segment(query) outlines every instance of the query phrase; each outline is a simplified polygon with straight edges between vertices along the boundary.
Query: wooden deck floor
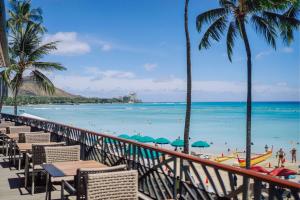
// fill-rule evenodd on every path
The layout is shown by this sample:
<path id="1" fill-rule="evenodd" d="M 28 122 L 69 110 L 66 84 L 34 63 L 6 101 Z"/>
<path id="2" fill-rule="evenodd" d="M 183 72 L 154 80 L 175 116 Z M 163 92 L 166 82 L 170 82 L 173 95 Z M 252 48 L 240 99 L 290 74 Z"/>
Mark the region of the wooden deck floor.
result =
<path id="1" fill-rule="evenodd" d="M 6 158 L 1 154 L 0 155 L 0 199 L 3 200 L 41 200 L 45 199 L 45 187 L 41 186 L 37 188 L 36 194 L 32 195 L 29 192 L 29 191 L 24 188 L 24 170 L 18 170 L 17 171 L 15 167 L 9 165 Z M 55 199 L 60 199 L 60 191 L 56 190 L 52 192 L 52 199 L 57 200 Z M 59 186 L 55 188 L 59 189 Z"/>

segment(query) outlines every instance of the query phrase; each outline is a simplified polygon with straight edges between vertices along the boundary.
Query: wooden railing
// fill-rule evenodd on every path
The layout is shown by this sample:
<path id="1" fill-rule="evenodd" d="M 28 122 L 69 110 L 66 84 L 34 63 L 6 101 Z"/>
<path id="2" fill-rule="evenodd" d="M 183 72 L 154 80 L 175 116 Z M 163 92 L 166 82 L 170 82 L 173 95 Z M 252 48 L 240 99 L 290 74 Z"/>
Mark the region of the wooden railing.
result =
<path id="1" fill-rule="evenodd" d="M 31 126 L 36 129 L 47 131 L 52 133 L 52 140 L 59 141 L 65 141 L 68 145 L 77 144 L 81 145 L 81 155 L 82 159 L 93 159 L 111 166 L 122 164 L 126 164 L 129 169 L 134 169 L 138 170 L 139 176 L 139 191 L 150 198 L 157 199 L 173 199 L 177 198 L 190 200 L 209 199 L 253 199 L 257 200 L 266 199 L 299 199 L 300 191 L 300 184 L 284 180 L 271 176 L 258 173 L 253 171 L 222 164 L 181 153 L 145 144 L 108 135 L 53 122 L 1 113 L 1 117 L 7 120 L 15 122 L 19 124 Z M 246 179 L 250 183 L 246 191 L 243 183 Z"/>

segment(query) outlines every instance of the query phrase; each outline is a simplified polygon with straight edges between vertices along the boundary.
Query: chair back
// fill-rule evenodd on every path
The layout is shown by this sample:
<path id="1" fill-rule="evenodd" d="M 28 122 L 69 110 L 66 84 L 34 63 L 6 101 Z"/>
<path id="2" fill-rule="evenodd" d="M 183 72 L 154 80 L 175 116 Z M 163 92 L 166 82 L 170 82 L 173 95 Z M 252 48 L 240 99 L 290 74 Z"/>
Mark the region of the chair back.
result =
<path id="1" fill-rule="evenodd" d="M 24 135 L 25 137 L 25 143 L 49 143 L 50 141 L 50 133 L 28 133 Z"/>
<path id="2" fill-rule="evenodd" d="M 74 145 L 76 146 L 72 146 L 54 147 L 45 147 L 46 163 L 60 162 L 69 161 L 76 161 L 80 160 L 80 146 L 78 145 Z"/>
<path id="3" fill-rule="evenodd" d="M 110 172 L 122 171 L 127 170 L 127 165 L 116 165 L 118 166 L 99 168 L 81 168 L 77 170 L 77 174 L 75 182 L 77 190 L 76 189 L 76 193 L 77 199 L 84 199 L 86 195 L 86 193 L 85 195 L 86 189 L 85 180 L 89 174 L 105 173 Z"/>
<path id="4" fill-rule="evenodd" d="M 113 172 L 94 174 L 88 174 L 87 179 L 86 200 L 96 200 L 100 199 L 115 200 L 129 200 L 138 199 L 138 174 L 136 170 L 132 170 L 128 171 L 123 171 Z"/>
<path id="5" fill-rule="evenodd" d="M 35 165 L 40 165 L 44 163 L 46 163 L 45 147 L 51 146 L 49 147 L 64 146 L 65 144 L 65 142 L 61 142 L 59 143 L 42 144 L 36 144 L 32 145 L 32 164 Z"/>
<path id="6" fill-rule="evenodd" d="M 23 132 L 19 133 L 19 136 L 18 143 L 25 143 L 25 134 L 30 134 L 41 133 L 45 133 L 41 131 L 42 132 Z"/>
<path id="7" fill-rule="evenodd" d="M 1 121 L 0 126 L 0 128 L 6 128 L 10 126 L 15 126 L 15 123 L 13 122 L 5 121 Z"/>
<path id="8" fill-rule="evenodd" d="M 29 126 L 10 126 L 5 128 L 7 129 L 6 132 L 7 134 L 16 133 L 25 132 L 29 132 L 31 131 L 31 127 Z"/>

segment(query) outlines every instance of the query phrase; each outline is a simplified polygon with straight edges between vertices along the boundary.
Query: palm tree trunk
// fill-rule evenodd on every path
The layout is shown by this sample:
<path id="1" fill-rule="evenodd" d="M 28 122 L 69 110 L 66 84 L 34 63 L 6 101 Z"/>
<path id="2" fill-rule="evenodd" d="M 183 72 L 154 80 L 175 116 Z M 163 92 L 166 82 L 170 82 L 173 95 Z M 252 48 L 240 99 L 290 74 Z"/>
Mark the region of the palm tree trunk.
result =
<path id="1" fill-rule="evenodd" d="M 16 89 L 14 95 L 14 115 L 17 115 L 17 101 L 18 89 Z"/>
<path id="2" fill-rule="evenodd" d="M 191 108 L 191 100 L 192 90 L 191 92 L 192 87 L 192 83 L 191 66 L 191 54 L 190 39 L 188 25 L 188 8 L 189 0 L 185 0 L 184 22 L 185 29 L 186 43 L 187 72 L 187 83 L 186 110 L 185 122 L 184 133 L 184 153 L 189 153 L 189 132 L 190 126 Z"/>
<path id="3" fill-rule="evenodd" d="M 4 101 L 4 97 L 5 98 L 3 94 L 1 95 L 0 104 L 0 114 L 2 111 Z"/>
<path id="4" fill-rule="evenodd" d="M 244 19 L 241 19 L 240 22 L 242 36 L 244 43 L 246 51 L 247 57 L 247 102 L 246 127 L 246 167 L 248 170 L 251 166 L 251 126 L 252 106 L 252 68 L 251 55 L 251 51 L 249 42 L 244 22 Z M 243 182 L 244 186 L 243 199 L 248 199 L 248 191 L 249 179 L 245 177 L 244 178 Z"/>

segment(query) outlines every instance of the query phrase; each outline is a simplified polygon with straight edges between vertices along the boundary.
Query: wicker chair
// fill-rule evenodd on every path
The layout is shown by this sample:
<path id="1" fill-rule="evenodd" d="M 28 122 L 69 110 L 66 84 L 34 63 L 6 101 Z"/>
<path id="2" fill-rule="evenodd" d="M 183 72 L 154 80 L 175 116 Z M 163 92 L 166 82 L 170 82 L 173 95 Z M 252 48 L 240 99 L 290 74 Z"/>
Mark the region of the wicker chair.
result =
<path id="1" fill-rule="evenodd" d="M 49 143 L 50 141 L 50 133 L 27 133 L 29 134 L 25 134 L 25 143 Z"/>
<path id="2" fill-rule="evenodd" d="M 80 147 L 79 145 L 75 145 L 75 146 L 54 147 L 45 147 L 46 163 L 60 162 L 69 161 L 76 161 L 80 160 Z"/>
<path id="3" fill-rule="evenodd" d="M 65 144 L 65 142 L 61 142 L 59 143 L 42 144 L 36 144 L 32 145 L 32 154 L 28 153 L 26 154 L 25 167 L 25 188 L 27 188 L 28 179 L 29 173 L 29 169 L 32 168 L 32 178 L 31 193 L 34 194 L 35 182 L 35 174 L 40 171 L 42 170 L 41 164 L 45 163 L 46 162 L 45 147 L 49 147 L 64 146 Z"/>
<path id="4" fill-rule="evenodd" d="M 4 155 L 4 150 L 7 148 L 5 148 L 7 144 L 7 138 L 5 134 L 6 134 L 6 128 L 10 126 L 14 126 L 15 124 L 14 122 L 2 121 L 1 120 L 0 127 L 0 142 L 2 146 L 1 145 L 2 152 Z"/>
<path id="5" fill-rule="evenodd" d="M 138 174 L 136 170 L 129 170 L 131 171 L 112 172 L 108 173 L 92 174 L 87 175 L 86 184 L 86 200 L 100 200 L 98 199 L 105 200 L 138 200 Z"/>
<path id="6" fill-rule="evenodd" d="M 6 132 L 7 134 L 14 133 L 26 132 L 30 132 L 31 131 L 31 127 L 29 126 L 10 126 L 6 128 Z"/>
<path id="7" fill-rule="evenodd" d="M 102 168 L 82 168 L 77 170 L 77 173 L 75 181 L 75 187 L 73 187 L 70 183 L 65 180 L 62 180 L 61 185 L 61 199 L 65 199 L 65 196 L 67 195 L 64 194 L 65 190 L 69 193 L 69 199 L 84 199 L 86 195 L 86 192 L 85 194 L 86 189 L 85 180 L 88 174 L 92 174 L 105 173 L 112 172 L 128 170 L 126 165 L 119 165 L 117 166 Z"/>
<path id="8" fill-rule="evenodd" d="M 42 131 L 38 131 L 40 132 L 20 132 L 19 134 L 18 143 L 25 143 L 25 135 L 28 134 L 37 134 L 46 133 Z"/>

